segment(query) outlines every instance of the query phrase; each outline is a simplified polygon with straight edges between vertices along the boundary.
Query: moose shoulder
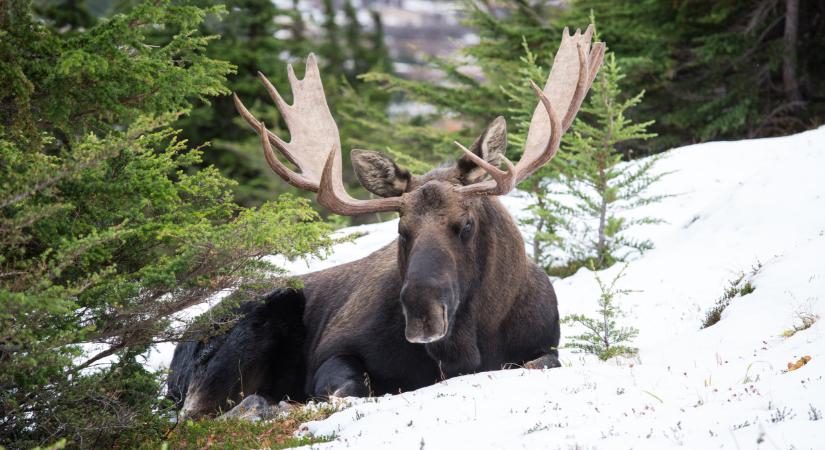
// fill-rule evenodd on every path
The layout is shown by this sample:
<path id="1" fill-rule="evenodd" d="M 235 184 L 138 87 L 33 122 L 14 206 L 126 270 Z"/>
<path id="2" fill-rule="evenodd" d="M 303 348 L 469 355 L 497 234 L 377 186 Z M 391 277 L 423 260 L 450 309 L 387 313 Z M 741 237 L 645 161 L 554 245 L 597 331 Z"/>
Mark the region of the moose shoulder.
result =
<path id="1" fill-rule="evenodd" d="M 559 320 L 555 293 L 546 275 L 525 256 L 524 243 L 514 221 L 495 196 L 506 194 L 555 155 L 562 135 L 573 120 L 601 64 L 605 45 L 591 42 L 592 28 L 571 35 L 565 31 L 544 91 L 533 84 L 538 100 L 521 160 L 514 166 L 506 157 L 506 124 L 501 116 L 492 122 L 455 164 L 416 177 L 380 152 L 352 151 L 352 164 L 361 185 L 381 198 L 361 201 L 348 196 L 342 183 L 339 133 L 325 100 L 316 61 L 310 55 L 304 79 L 299 81 L 289 67 L 289 78 L 295 102 L 287 104 L 265 77 L 261 77 L 290 130 L 291 142 L 285 142 L 252 116 L 236 96 L 238 111 L 259 134 L 268 163 L 287 183 L 317 193 L 318 202 L 335 213 L 349 215 L 395 210 L 400 216 L 397 240 L 361 260 L 303 276 L 303 291 L 275 291 L 253 307 L 246 306 L 245 315 L 231 331 L 203 342 L 179 343 L 172 365 L 168 391 L 188 415 L 222 410 L 245 394 L 260 393 L 272 399 L 383 394 L 418 388 L 448 377 L 509 366 L 558 367 Z M 272 145 L 299 170 L 293 172 L 278 159 Z M 301 361 L 294 362 L 294 348 L 302 348 Z M 295 379 L 303 380 L 301 393 L 295 387 Z"/>

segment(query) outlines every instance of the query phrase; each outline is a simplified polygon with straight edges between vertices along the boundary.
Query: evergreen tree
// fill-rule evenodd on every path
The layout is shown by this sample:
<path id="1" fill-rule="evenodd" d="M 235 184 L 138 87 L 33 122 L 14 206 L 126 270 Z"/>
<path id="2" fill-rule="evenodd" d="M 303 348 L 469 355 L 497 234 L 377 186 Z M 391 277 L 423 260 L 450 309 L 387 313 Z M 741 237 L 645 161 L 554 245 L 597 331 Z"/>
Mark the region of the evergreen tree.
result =
<path id="1" fill-rule="evenodd" d="M 563 247 L 574 262 L 588 262 L 598 269 L 606 268 L 618 260 L 623 260 L 633 252 L 641 252 L 652 247 L 650 240 L 634 240 L 626 235 L 627 230 L 635 225 L 658 223 L 658 219 L 648 217 L 626 218 L 622 213 L 659 200 L 662 196 L 648 195 L 646 190 L 663 176 L 653 170 L 657 158 L 649 158 L 643 161 L 622 163 L 624 154 L 631 152 L 628 142 L 647 139 L 655 135 L 645 131 L 653 122 L 633 123 L 626 113 L 640 103 L 644 92 L 626 99 L 622 97 L 619 82 L 624 78 L 613 53 L 609 52 L 586 101 L 559 153 L 562 183 L 565 187 L 561 192 L 550 187 L 541 190 L 540 195 L 557 198 L 560 193 L 566 194 L 573 198 L 572 203 L 550 210 L 565 219 L 561 223 L 568 235 Z"/>
<path id="2" fill-rule="evenodd" d="M 626 265 L 607 286 L 596 273 L 595 275 L 600 291 L 597 314 L 595 318 L 580 314 L 568 315 L 563 319 L 564 323 L 575 324 L 584 328 L 583 333 L 566 338 L 569 342 L 566 347 L 578 349 L 586 353 L 594 354 L 602 360 L 607 360 L 617 356 L 631 356 L 639 352 L 637 348 L 630 346 L 631 341 L 638 335 L 638 329 L 618 325 L 616 321 L 622 314 L 621 310 L 617 304 L 617 297 L 629 293 L 630 291 L 615 288 L 624 273 Z"/>
<path id="3" fill-rule="evenodd" d="M 212 168 L 196 169 L 202 151 L 188 146 L 169 125 L 196 100 L 225 93 L 230 64 L 205 55 L 211 38 L 197 32 L 207 15 L 221 13 L 220 9 L 182 5 L 165 0 L 138 4 L 132 10 L 69 33 L 32 14 L 30 1 L 10 0 L 0 7 L 0 290 L 0 442 L 11 448 L 29 448 L 66 438 L 71 446 L 94 448 L 136 447 L 143 439 L 157 439 L 170 426 L 160 396 L 162 374 L 147 371 L 139 361 L 152 344 L 176 339 L 180 330 L 170 325 L 173 315 L 228 288 L 273 286 L 280 271 L 261 257 L 278 252 L 292 258 L 321 251 L 328 243 L 326 229 L 306 202 L 287 196 L 256 209 L 239 208 L 232 200 L 233 183 Z"/>
<path id="4" fill-rule="evenodd" d="M 284 125 L 260 81 L 258 71 L 264 74 L 277 86 L 288 86 L 283 56 L 296 60 L 304 57 L 311 50 L 307 42 L 292 35 L 297 28 L 300 33 L 304 24 L 297 9 L 281 9 L 269 0 L 228 0 L 223 3 L 229 11 L 222 20 L 206 20 L 201 27 L 201 33 L 219 36 L 207 49 L 207 55 L 229 61 L 238 67 L 236 72 L 230 75 L 228 85 L 229 91 L 237 93 L 251 110 L 275 131 Z M 237 113 L 231 96 L 225 95 L 196 103 L 194 110 L 177 124 L 183 129 L 183 137 L 196 145 L 211 142 L 211 147 L 204 151 L 204 166 L 214 165 L 227 177 L 239 182 L 234 189 L 234 199 L 244 206 L 259 205 L 282 192 L 291 191 L 270 169 L 265 160 L 257 137 Z M 277 38 L 275 34 L 290 34 L 289 38 Z M 204 5 L 215 4 L 215 0 L 203 0 Z M 303 65 L 298 63 L 295 68 L 300 71 Z M 286 88 L 284 95 L 291 95 Z"/>
<path id="5" fill-rule="evenodd" d="M 675 146 L 714 139 L 755 137 L 790 133 L 825 123 L 825 80 L 821 75 L 825 69 L 825 3 L 819 1 L 793 0 L 710 0 L 688 1 L 654 0 L 576 0 L 572 5 L 571 13 L 573 20 L 582 20 L 594 11 L 600 16 L 602 37 L 620 57 L 628 75 L 626 85 L 636 90 L 647 89 L 646 101 L 636 112 L 643 117 L 658 117 L 652 128 L 660 137 L 651 140 L 643 150 L 649 154 Z"/>

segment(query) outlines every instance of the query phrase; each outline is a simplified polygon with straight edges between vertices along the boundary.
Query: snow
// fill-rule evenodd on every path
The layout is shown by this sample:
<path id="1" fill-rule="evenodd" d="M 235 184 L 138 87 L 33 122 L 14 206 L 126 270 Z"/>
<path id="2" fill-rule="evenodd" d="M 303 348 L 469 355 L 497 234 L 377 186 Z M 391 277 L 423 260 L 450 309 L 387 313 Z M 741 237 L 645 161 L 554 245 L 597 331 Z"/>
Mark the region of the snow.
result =
<path id="1" fill-rule="evenodd" d="M 825 133 L 825 127 L 796 135 L 778 138 L 700 144 L 671 150 L 662 156 L 656 170 L 670 172 L 651 193 L 673 195 L 634 213 L 664 219 L 667 223 L 635 229 L 634 237 L 651 239 L 656 247 L 630 262 L 616 288 L 633 290 L 617 300 L 625 313 L 619 324 L 638 328 L 638 358 L 606 361 L 561 349 L 562 368 L 548 370 L 505 370 L 458 377 L 405 394 L 365 399 L 345 399 L 350 406 L 322 421 L 305 424 L 302 432 L 335 437 L 321 448 L 451 449 L 456 448 L 651 448 L 824 448 L 825 420 L 811 421 L 811 407 L 825 415 L 825 319 L 787 338 L 781 334 L 799 324 L 799 312 L 825 317 Z M 290 261 L 275 256 L 272 260 L 296 275 L 326 268 L 364 257 L 396 238 L 397 220 L 340 230 L 339 235 L 359 234 L 353 242 L 339 244 L 326 260 Z M 594 314 L 599 291 L 594 274 L 585 268 L 569 278 L 554 280 L 561 316 L 574 313 Z M 702 320 L 732 279 L 742 272 L 757 290 L 731 302 L 718 324 L 701 330 Z M 514 216 L 521 217 L 530 200 L 516 192 L 502 199 Z M 147 359 L 151 367 L 169 366 L 173 345 L 160 346 Z M 808 354 L 812 360 L 796 371 L 787 371 L 787 364 Z M 610 281 L 623 266 L 619 264 L 599 273 L 602 280 Z M 564 324 L 561 338 L 575 334 L 578 330 Z"/>
<path id="2" fill-rule="evenodd" d="M 825 419 L 813 421 L 811 409 L 825 412 L 825 319 L 787 338 L 782 333 L 800 323 L 798 313 L 807 312 L 825 318 L 825 154 L 825 127 L 789 137 L 701 144 L 671 150 L 662 157 L 656 169 L 671 173 L 653 188 L 656 194 L 676 194 L 635 213 L 664 219 L 667 223 L 635 229 L 634 236 L 652 239 L 656 247 L 630 262 L 616 287 L 633 290 L 617 300 L 626 314 L 619 322 L 638 328 L 639 357 L 605 362 L 564 349 L 560 350 L 563 367 L 550 370 L 505 370 L 458 377 L 413 392 L 377 398 L 347 400 L 350 406 L 322 421 L 305 424 L 304 432 L 335 437 L 322 448 L 589 448 L 822 448 L 825 437 Z M 283 262 L 294 274 L 321 269 L 363 257 L 395 238 L 397 223 L 392 221 L 342 230 L 366 234 L 352 242 L 339 245 L 327 261 Z M 554 281 L 562 316 L 573 313 L 594 314 L 599 291 L 593 272 L 584 269 L 570 277 Z M 734 299 L 717 324 L 701 330 L 702 318 L 722 294 L 728 282 L 743 271 L 756 288 L 752 294 Z M 528 199 L 516 193 L 503 199 L 514 215 L 521 215 Z M 811 361 L 796 371 L 787 371 L 787 364 L 809 354 Z M 609 282 L 623 266 L 616 265 L 598 274 Z M 577 330 L 563 325 L 563 335 L 573 335 Z"/>

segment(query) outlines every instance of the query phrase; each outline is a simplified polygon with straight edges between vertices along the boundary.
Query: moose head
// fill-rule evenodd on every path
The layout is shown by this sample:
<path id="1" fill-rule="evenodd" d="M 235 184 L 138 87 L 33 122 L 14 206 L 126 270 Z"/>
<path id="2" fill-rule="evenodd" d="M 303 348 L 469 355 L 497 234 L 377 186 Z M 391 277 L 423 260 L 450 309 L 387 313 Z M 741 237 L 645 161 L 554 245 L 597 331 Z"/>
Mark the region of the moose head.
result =
<path id="1" fill-rule="evenodd" d="M 317 201 L 331 212 L 349 216 L 378 212 L 396 211 L 400 214 L 397 263 L 402 281 L 400 300 L 406 323 L 405 338 L 412 343 L 434 343 L 450 333 L 456 312 L 486 268 L 481 266 L 490 235 L 502 232 L 500 224 L 490 219 L 489 204 L 494 196 L 504 195 L 552 159 L 558 149 L 562 135 L 571 124 L 601 65 L 605 49 L 602 42 L 591 44 L 592 26 L 582 33 L 578 30 L 571 36 L 566 28 L 550 74 L 543 90 L 531 82 L 538 99 L 532 118 L 522 157 L 515 165 L 504 156 L 507 143 L 505 119 L 496 117 L 469 149 L 456 142 L 463 154 L 453 166 L 435 169 L 421 176 L 415 176 L 378 151 L 352 150 L 351 157 L 356 175 L 363 186 L 380 198 L 362 200 L 353 198 L 346 192 L 342 179 L 341 147 L 338 129 L 327 104 L 315 56 L 308 57 L 304 79 L 298 80 L 290 64 L 287 74 L 293 95 L 293 104 L 288 104 L 263 74 L 259 75 L 289 129 L 291 139 L 288 143 L 269 130 L 247 110 L 238 97 L 233 97 L 238 111 L 259 134 L 265 157 L 271 169 L 292 186 L 317 193 Z M 273 145 L 298 171 L 291 170 L 274 154 Z M 515 235 L 509 245 L 524 247 L 517 230 L 509 230 Z"/>

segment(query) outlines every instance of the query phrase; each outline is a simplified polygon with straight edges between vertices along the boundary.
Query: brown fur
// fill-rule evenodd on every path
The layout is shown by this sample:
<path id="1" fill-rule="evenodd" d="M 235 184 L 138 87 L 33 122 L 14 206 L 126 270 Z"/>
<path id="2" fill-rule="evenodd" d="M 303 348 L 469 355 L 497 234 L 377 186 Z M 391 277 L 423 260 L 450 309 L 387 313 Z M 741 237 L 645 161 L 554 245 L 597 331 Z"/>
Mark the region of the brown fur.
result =
<path id="1" fill-rule="evenodd" d="M 559 324 L 555 293 L 546 275 L 526 257 L 524 243 L 515 222 L 497 198 L 463 194 L 456 189 L 477 178 L 475 165 L 464 158 L 451 167 L 436 169 L 420 177 L 414 177 L 387 158 L 361 154 L 356 170 L 366 186 L 404 186 L 398 240 L 360 260 L 303 276 L 303 364 L 304 390 L 307 397 L 335 395 L 339 396 L 393 393 L 428 385 L 447 377 L 511 366 L 558 367 L 556 346 L 559 340 Z M 505 146 L 503 121 L 495 121 L 470 149 L 488 161 L 499 160 Z M 239 337 L 215 351 L 225 361 L 273 360 L 278 354 L 236 354 L 232 348 L 257 348 Z M 201 372 L 204 379 L 221 379 L 222 371 L 238 371 L 227 362 Z M 192 410 L 203 411 L 221 402 L 200 392 L 186 392 L 203 403 Z M 244 317 L 236 327 L 247 327 L 253 317 Z M 247 393 L 266 390 L 264 385 L 248 388 Z M 209 385 L 194 379 L 189 386 Z M 268 297 L 266 301 L 278 303 L 278 295 Z M 237 335 L 262 336 L 261 332 Z M 185 366 L 183 354 L 178 365 Z"/>

